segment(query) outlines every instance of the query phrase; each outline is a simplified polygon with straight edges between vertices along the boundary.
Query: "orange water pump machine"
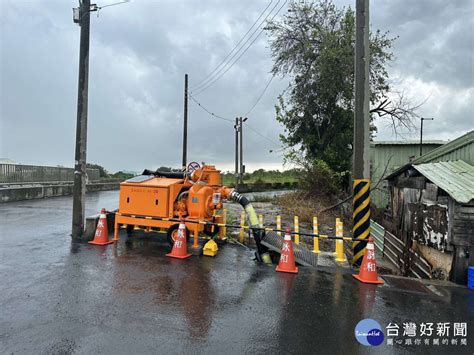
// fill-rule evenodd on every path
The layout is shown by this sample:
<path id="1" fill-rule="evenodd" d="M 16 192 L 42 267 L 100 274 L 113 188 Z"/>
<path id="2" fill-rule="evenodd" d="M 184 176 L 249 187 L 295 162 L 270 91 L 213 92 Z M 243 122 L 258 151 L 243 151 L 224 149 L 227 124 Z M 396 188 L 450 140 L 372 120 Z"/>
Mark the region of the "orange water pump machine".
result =
<path id="1" fill-rule="evenodd" d="M 223 186 L 221 182 L 221 172 L 212 165 L 202 165 L 190 171 L 169 172 L 144 170 L 143 174 L 127 180 L 120 184 L 120 197 L 119 208 L 115 218 L 115 230 L 114 239 L 118 239 L 118 228 L 123 227 L 130 233 L 137 229 L 144 229 L 148 231 L 166 231 L 169 244 L 173 244 L 180 223 L 168 219 L 186 219 L 187 236 L 194 234 L 196 245 L 198 233 L 204 233 L 209 236 L 214 236 L 220 231 L 218 227 L 201 224 L 192 222 L 201 221 L 223 223 L 222 201 L 227 198 L 233 189 Z"/>

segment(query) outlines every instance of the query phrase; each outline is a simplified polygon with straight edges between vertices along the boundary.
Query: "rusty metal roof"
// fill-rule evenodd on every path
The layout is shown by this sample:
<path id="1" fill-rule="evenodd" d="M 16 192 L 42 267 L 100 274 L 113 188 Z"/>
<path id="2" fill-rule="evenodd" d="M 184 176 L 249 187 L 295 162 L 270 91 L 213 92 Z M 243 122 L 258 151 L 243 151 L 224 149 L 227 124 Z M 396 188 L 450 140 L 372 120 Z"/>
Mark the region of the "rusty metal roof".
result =
<path id="1" fill-rule="evenodd" d="M 454 161 L 430 163 L 417 165 L 413 165 L 413 167 L 428 179 L 445 191 L 456 201 L 460 203 L 467 203 L 474 198 L 474 166 L 471 165 L 461 160 Z"/>

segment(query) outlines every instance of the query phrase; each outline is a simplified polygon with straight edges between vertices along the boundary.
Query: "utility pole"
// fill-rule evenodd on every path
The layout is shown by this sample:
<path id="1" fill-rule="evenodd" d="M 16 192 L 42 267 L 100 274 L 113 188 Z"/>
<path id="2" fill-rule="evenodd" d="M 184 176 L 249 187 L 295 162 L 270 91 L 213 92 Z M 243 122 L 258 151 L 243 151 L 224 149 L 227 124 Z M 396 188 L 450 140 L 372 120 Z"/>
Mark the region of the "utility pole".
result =
<path id="1" fill-rule="evenodd" d="M 243 181 L 243 118 L 241 117 L 239 117 L 239 121 L 240 145 L 240 163 L 239 180 L 242 185 Z"/>
<path id="2" fill-rule="evenodd" d="M 243 118 L 244 117 L 239 117 L 239 121 L 240 131 L 239 129 L 240 135 L 240 172 L 239 176 L 241 185 L 243 182 L 243 178 L 245 171 L 245 166 L 243 162 L 243 123 L 248 119 L 247 117 Z"/>
<path id="3" fill-rule="evenodd" d="M 354 196 L 353 203 L 353 237 L 362 240 L 353 242 L 353 264 L 359 266 L 362 260 L 369 235 L 370 235 L 370 158 L 369 154 L 370 142 L 370 137 L 369 76 L 369 61 L 370 57 L 369 46 L 369 0 L 356 0 L 356 33 L 355 56 L 355 116 L 354 120 L 353 171 L 353 192 Z"/>
<path id="4" fill-rule="evenodd" d="M 185 74 L 184 96 L 184 116 L 183 137 L 183 146 L 182 165 L 184 170 L 186 169 L 187 165 L 187 134 L 188 112 L 188 74 Z"/>
<path id="5" fill-rule="evenodd" d="M 423 121 L 426 120 L 434 120 L 434 118 L 427 118 L 421 117 L 421 121 L 420 134 L 420 157 L 422 156 L 423 152 L 422 153 L 423 136 Z"/>
<path id="6" fill-rule="evenodd" d="M 81 0 L 79 10 L 74 9 L 74 20 L 81 26 L 80 37 L 79 72 L 78 83 L 77 117 L 76 134 L 75 157 L 75 165 L 73 195 L 72 238 L 81 238 L 84 230 L 85 199 L 86 179 L 86 159 L 87 137 L 88 90 L 89 56 L 90 15 L 91 7 L 90 0 Z"/>
<path id="7" fill-rule="evenodd" d="M 235 123 L 234 127 L 235 131 L 235 177 L 236 181 L 235 185 L 236 189 L 239 183 L 239 119 L 237 116 L 235 119 Z"/>

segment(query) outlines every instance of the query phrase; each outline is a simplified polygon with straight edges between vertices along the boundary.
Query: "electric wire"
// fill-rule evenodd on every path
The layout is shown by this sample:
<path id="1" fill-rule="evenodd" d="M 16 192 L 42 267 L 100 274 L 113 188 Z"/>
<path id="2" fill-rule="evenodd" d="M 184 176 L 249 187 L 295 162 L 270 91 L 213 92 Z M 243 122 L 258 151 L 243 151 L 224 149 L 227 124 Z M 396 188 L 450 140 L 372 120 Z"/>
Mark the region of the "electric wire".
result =
<path id="1" fill-rule="evenodd" d="M 123 1 L 122 1 L 114 3 L 101 6 L 98 6 L 98 9 L 102 9 L 107 7 L 114 6 L 130 2 L 130 0 L 125 0 Z"/>
<path id="2" fill-rule="evenodd" d="M 281 145 L 272 139 L 264 135 L 257 130 L 251 126 L 246 122 L 244 124 L 252 131 L 261 137 L 265 139 L 275 145 L 279 147 L 281 147 Z"/>
<path id="3" fill-rule="evenodd" d="M 254 36 L 260 29 L 260 27 L 267 19 L 273 12 L 281 0 L 277 0 L 276 4 L 274 5 L 262 21 L 259 22 L 257 26 L 247 39 L 240 45 L 238 49 L 231 57 L 224 61 L 224 65 L 220 67 L 217 71 L 206 80 L 207 82 L 197 85 L 192 88 L 193 91 L 198 91 L 202 89 L 219 77 L 223 70 L 227 69 L 226 68 L 239 53 Z"/>
<path id="4" fill-rule="evenodd" d="M 233 123 L 235 121 L 216 114 L 212 112 L 205 107 L 199 102 L 188 92 L 189 97 L 196 103 L 199 107 L 210 115 L 216 118 Z"/>
<path id="5" fill-rule="evenodd" d="M 253 105 L 247 112 L 247 113 L 243 116 L 248 117 L 250 113 L 257 105 L 265 93 L 275 76 L 276 75 L 272 75 L 272 76 L 257 99 Z"/>
<path id="6" fill-rule="evenodd" d="M 209 88 L 211 86 L 231 69 L 235 64 L 247 51 L 256 41 L 263 32 L 265 28 L 262 28 L 258 33 L 257 35 L 244 50 L 224 71 L 219 74 L 212 80 L 207 84 L 204 87 L 197 89 L 197 92 L 194 92 L 194 95 L 198 95 Z M 272 17 L 270 21 L 271 21 L 276 17 L 287 2 L 287 0 L 285 0 L 283 4 Z M 273 10 L 273 8 L 270 13 L 265 17 L 264 21 L 266 20 Z M 239 53 L 237 52 L 236 52 L 233 57 Z M 253 34 L 249 39 L 252 38 Z M 226 67 L 221 68 L 222 69 Z"/>
<path id="7" fill-rule="evenodd" d="M 233 123 L 234 123 L 234 120 L 228 119 L 230 118 L 223 117 L 212 112 L 196 100 L 192 95 L 188 93 L 188 94 L 192 101 L 193 101 L 203 110 L 210 115 L 216 118 Z M 243 123 L 252 131 L 261 137 L 265 139 L 275 145 L 280 147 L 280 144 L 275 141 L 264 135 L 254 128 L 247 123 L 245 122 Z"/>
<path id="8" fill-rule="evenodd" d="M 189 93 L 188 94 L 192 101 L 193 101 L 203 110 L 210 115 L 216 118 L 229 122 L 234 123 L 234 120 L 232 120 L 228 118 L 223 117 L 212 112 L 200 103 Z M 275 141 L 264 135 L 254 128 L 247 123 L 245 122 L 243 123 L 252 131 L 256 134 L 270 142 L 276 146 L 280 147 L 281 145 Z"/>
<path id="9" fill-rule="evenodd" d="M 191 87 L 191 91 L 195 89 L 203 84 L 207 81 L 214 75 L 215 71 L 219 69 L 226 62 L 229 57 L 240 45 L 253 28 L 264 14 L 269 7 L 273 1 L 274 0 L 271 0 L 252 25 L 244 35 L 234 47 L 226 56 L 221 62 L 218 66 L 217 66 L 206 76 Z"/>

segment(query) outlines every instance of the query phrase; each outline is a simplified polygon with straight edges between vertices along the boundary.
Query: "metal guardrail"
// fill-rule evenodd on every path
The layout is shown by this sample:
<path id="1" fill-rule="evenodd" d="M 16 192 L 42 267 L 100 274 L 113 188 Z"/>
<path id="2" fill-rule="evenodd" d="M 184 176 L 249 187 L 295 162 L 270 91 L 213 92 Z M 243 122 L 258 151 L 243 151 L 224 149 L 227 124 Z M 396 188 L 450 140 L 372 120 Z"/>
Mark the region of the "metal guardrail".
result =
<path id="1" fill-rule="evenodd" d="M 50 182 L 55 181 L 62 182 L 74 180 L 74 169 L 72 168 L 29 165 L 9 164 L 0 164 L 0 183 L 21 183 L 44 182 Z M 99 180 L 99 169 L 87 169 L 87 173 L 89 181 L 95 180 Z"/>
<path id="2" fill-rule="evenodd" d="M 374 243 L 376 248 L 375 249 L 377 258 L 378 257 L 382 257 L 384 245 L 385 230 L 384 227 L 372 220 L 370 220 L 371 231 L 371 235 L 374 237 L 375 243 Z"/>
<path id="3" fill-rule="evenodd" d="M 115 212 L 115 214 L 120 216 L 146 220 L 153 220 L 170 222 L 183 223 L 197 224 L 229 228 L 237 229 L 250 230 L 257 230 L 265 232 L 273 232 L 286 233 L 286 230 L 275 228 L 271 228 L 260 226 L 240 225 L 221 223 L 217 223 L 204 220 L 188 219 L 171 218 L 159 217 L 140 215 L 135 215 L 127 213 Z M 320 239 L 336 240 L 351 241 L 359 241 L 358 239 L 350 237 L 330 236 L 331 235 L 309 233 L 298 231 L 293 230 L 289 232 L 292 235 L 307 236 Z"/>

